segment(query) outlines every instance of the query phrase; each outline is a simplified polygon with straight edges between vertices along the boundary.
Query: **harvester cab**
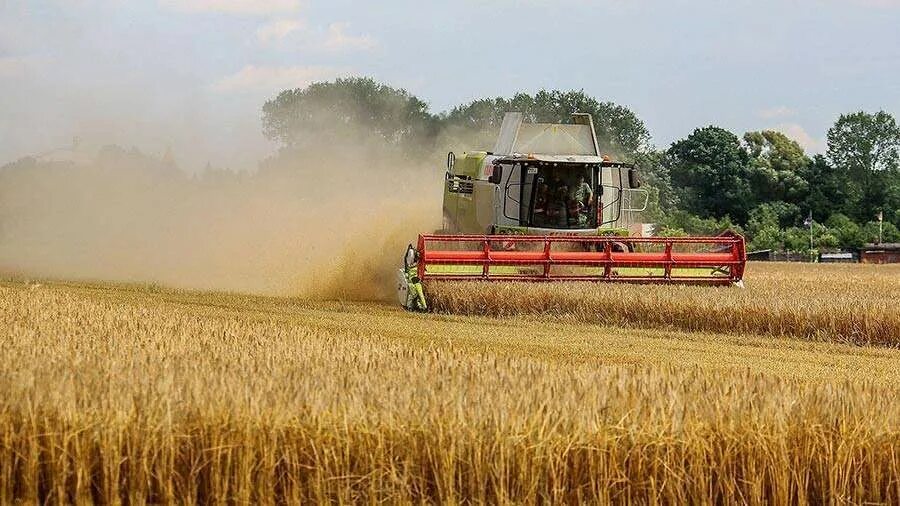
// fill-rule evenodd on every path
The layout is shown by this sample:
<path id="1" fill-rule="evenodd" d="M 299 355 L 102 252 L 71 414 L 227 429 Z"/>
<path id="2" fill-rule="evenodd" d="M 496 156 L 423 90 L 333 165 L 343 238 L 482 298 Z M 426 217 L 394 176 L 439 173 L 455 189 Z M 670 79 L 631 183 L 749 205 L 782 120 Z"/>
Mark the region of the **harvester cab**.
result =
<path id="1" fill-rule="evenodd" d="M 443 229 L 437 234 L 421 234 L 415 247 L 410 244 L 397 277 L 400 303 L 410 310 L 427 310 L 424 284 L 431 281 L 458 280 L 502 281 L 595 281 L 645 283 L 680 283 L 718 285 L 740 284 L 746 260 L 744 238 L 729 231 L 715 237 L 644 237 L 639 215 L 647 206 L 649 194 L 641 186 L 636 166 L 602 156 L 590 114 L 573 114 L 570 124 L 525 123 L 522 113 L 506 113 L 493 152 L 448 153 L 443 206 Z"/>
<path id="2" fill-rule="evenodd" d="M 508 113 L 504 119 L 499 138 L 492 152 L 467 152 L 458 159 L 452 152 L 448 156 L 443 211 L 443 229 L 444 233 L 541 235 L 567 233 L 582 235 L 597 235 L 598 231 L 624 234 L 647 205 L 648 191 L 641 189 L 635 166 L 600 156 L 591 116 L 586 114 L 574 114 L 572 124 L 524 123 L 522 113 Z"/>

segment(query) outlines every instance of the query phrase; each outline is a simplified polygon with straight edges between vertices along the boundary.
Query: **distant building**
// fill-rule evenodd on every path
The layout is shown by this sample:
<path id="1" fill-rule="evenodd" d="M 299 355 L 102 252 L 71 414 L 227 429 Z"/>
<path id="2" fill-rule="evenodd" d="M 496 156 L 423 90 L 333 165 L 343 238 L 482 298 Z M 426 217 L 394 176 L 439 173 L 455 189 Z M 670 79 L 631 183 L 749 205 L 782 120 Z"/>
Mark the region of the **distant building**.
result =
<path id="1" fill-rule="evenodd" d="M 866 263 L 882 264 L 891 263 L 900 263 L 900 243 L 883 243 L 879 244 L 868 244 L 861 248 L 859 253 L 860 263 Z"/>
<path id="2" fill-rule="evenodd" d="M 774 253 L 772 249 L 765 249 L 749 252 L 747 254 L 747 259 L 751 261 L 772 261 Z"/>
<path id="3" fill-rule="evenodd" d="M 838 252 L 825 252 L 819 254 L 819 263 L 852 263 L 857 261 L 857 255 L 851 252 L 840 251 Z"/>
<path id="4" fill-rule="evenodd" d="M 656 225 L 649 223 L 632 223 L 628 228 L 630 235 L 636 237 L 652 237 L 655 233 Z"/>

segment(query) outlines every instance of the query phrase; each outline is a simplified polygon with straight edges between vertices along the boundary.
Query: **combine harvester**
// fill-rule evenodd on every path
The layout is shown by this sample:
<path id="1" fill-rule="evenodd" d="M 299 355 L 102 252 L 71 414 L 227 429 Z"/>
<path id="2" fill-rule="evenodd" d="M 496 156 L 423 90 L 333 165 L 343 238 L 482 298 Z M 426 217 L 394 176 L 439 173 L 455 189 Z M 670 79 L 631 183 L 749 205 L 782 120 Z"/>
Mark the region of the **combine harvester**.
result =
<path id="1" fill-rule="evenodd" d="M 715 237 L 642 237 L 644 231 L 637 232 L 639 213 L 646 208 L 649 194 L 641 188 L 634 164 L 611 161 L 607 156 L 601 156 L 590 114 L 574 114 L 571 124 L 524 123 L 522 113 L 506 113 L 494 152 L 470 152 L 457 159 L 452 152 L 448 154 L 443 205 L 443 230 L 436 234 L 420 234 L 416 245 L 407 247 L 403 268 L 398 273 L 398 301 L 409 310 L 428 310 L 423 282 L 460 280 L 538 282 L 557 281 L 648 283 L 670 283 L 741 286 L 746 259 L 744 238 L 730 231 Z"/>

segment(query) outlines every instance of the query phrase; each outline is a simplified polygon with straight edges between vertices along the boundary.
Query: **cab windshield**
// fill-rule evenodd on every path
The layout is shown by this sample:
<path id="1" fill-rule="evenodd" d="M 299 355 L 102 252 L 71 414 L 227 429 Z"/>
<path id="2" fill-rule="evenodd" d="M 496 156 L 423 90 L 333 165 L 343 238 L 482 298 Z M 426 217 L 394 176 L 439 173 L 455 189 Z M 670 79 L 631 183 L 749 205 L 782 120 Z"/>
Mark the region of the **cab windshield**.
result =
<path id="1" fill-rule="evenodd" d="M 589 166 L 583 165 L 554 166 L 547 164 L 525 168 L 529 176 L 533 176 L 533 195 L 531 201 L 528 225 L 533 227 L 559 229 L 584 229 L 597 227 L 597 196 L 595 192 L 596 183 L 595 178 L 596 171 Z"/>

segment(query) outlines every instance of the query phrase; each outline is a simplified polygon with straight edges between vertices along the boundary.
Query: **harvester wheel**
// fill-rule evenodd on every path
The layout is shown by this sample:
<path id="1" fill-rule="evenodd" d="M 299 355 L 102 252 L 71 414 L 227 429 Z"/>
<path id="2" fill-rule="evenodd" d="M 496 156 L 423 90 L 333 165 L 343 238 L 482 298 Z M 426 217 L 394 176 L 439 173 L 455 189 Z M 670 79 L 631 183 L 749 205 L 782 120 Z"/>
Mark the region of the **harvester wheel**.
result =
<path id="1" fill-rule="evenodd" d="M 635 251 L 635 247 L 633 242 L 629 242 L 625 241 L 627 242 L 620 242 L 615 244 L 619 244 L 622 249 L 621 252 L 633 252 Z"/>
<path id="2" fill-rule="evenodd" d="M 633 242 L 621 241 L 615 241 L 611 243 L 611 248 L 613 252 L 633 252 L 635 251 Z M 596 251 L 600 252 L 604 251 L 605 246 L 604 243 L 597 243 L 595 247 Z"/>

